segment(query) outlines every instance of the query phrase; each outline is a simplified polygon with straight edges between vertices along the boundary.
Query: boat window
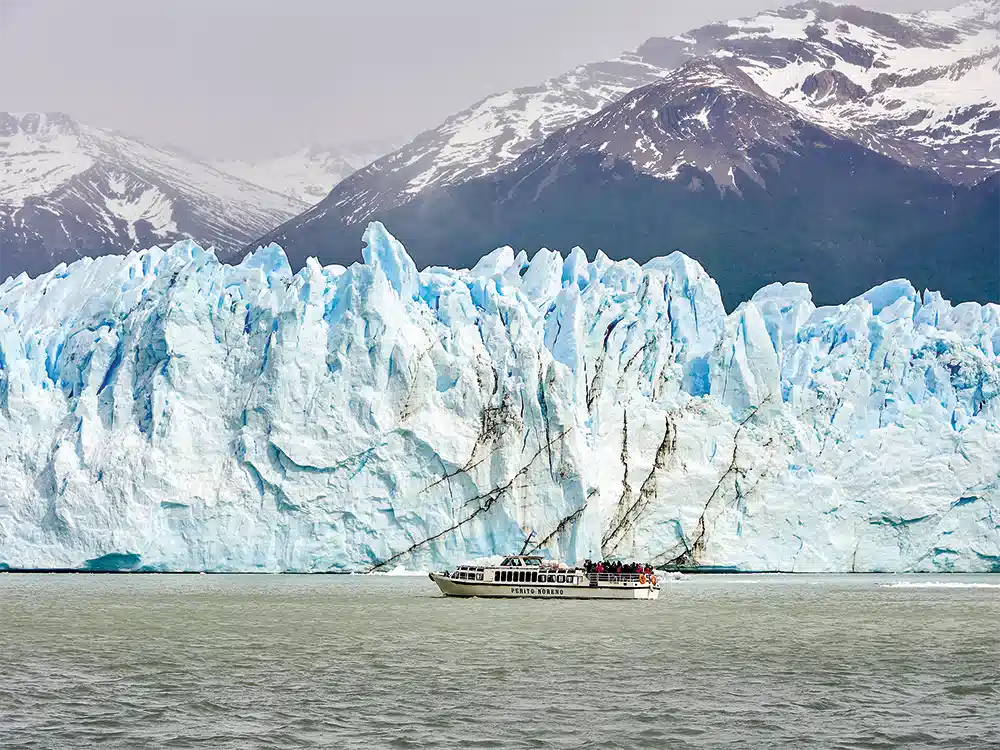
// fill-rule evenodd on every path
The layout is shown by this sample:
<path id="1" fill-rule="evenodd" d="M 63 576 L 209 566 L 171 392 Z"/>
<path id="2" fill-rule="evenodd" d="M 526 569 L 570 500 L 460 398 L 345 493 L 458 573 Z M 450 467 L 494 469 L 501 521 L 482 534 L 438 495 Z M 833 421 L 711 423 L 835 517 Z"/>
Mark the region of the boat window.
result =
<path id="1" fill-rule="evenodd" d="M 531 575 L 531 582 L 533 583 L 537 583 L 538 572 L 531 572 L 530 577 Z"/>
<path id="2" fill-rule="evenodd" d="M 481 581 L 483 580 L 483 573 L 477 573 L 476 576 L 476 580 Z"/>
<path id="3" fill-rule="evenodd" d="M 565 581 L 565 576 L 561 574 L 557 576 L 557 582 L 560 583 L 564 583 Z"/>

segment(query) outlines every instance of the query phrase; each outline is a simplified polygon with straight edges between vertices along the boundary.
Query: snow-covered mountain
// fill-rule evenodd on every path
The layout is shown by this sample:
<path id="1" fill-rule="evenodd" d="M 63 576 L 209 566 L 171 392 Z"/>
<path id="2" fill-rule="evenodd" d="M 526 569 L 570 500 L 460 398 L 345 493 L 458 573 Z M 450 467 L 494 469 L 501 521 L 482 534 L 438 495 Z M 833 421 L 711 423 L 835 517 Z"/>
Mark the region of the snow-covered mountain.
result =
<path id="1" fill-rule="evenodd" d="M 303 209 L 307 204 L 249 183 L 182 155 L 147 145 L 117 133 L 79 123 L 62 113 L 0 113 L 0 274 L 0 278 L 26 271 L 36 274 L 83 255 L 92 256 L 172 243 L 187 237 L 215 247 L 224 255 L 237 251 L 243 244 Z"/>
<path id="2" fill-rule="evenodd" d="M 640 264 L 541 251 L 532 260 L 501 247 L 464 272 L 437 267 L 418 273 L 406 251 L 379 225 L 369 227 L 363 265 L 321 267 L 314 259 L 295 275 L 279 247 L 264 247 L 233 268 L 191 243 L 74 263 L 33 280 L 21 277 L 0 285 L 0 566 L 215 570 L 363 570 L 382 564 L 422 568 L 518 549 L 528 528 L 542 553 L 569 560 L 606 556 L 794 571 L 1000 571 L 1000 306 L 950 302 L 901 281 L 889 282 L 841 305 L 816 308 L 805 284 L 768 285 L 727 316 L 716 285 L 698 264 L 678 252 Z"/>
<path id="3" fill-rule="evenodd" d="M 735 65 L 724 59 L 710 57 L 693 59 L 651 84 L 636 90 L 597 113 L 555 133 L 504 171 L 524 175 L 523 179 L 543 168 L 546 172 L 545 182 L 554 182 L 561 173 L 571 173 L 582 154 L 593 154 L 608 166 L 627 162 L 635 172 L 664 180 L 682 180 L 682 171 L 703 170 L 711 175 L 717 186 L 738 191 L 737 171 L 763 185 L 764 180 L 760 173 L 767 164 L 759 164 L 761 146 L 800 151 L 814 145 L 801 132 L 810 127 L 794 108 L 769 95 Z M 814 141 L 823 131 L 812 128 Z M 832 141 L 822 147 L 836 147 Z"/>
<path id="4" fill-rule="evenodd" d="M 413 248 L 419 265 L 470 264 L 496 245 L 566 248 L 576 241 L 614 257 L 643 261 L 664 250 L 681 248 L 700 261 L 717 280 L 728 303 L 733 306 L 767 283 L 788 279 L 807 282 L 822 305 L 849 298 L 874 285 L 900 276 L 939 289 L 951 298 L 982 301 L 1000 300 L 1000 182 L 995 176 L 972 186 L 954 184 L 933 170 L 914 168 L 858 143 L 840 130 L 828 129 L 802 117 L 798 109 L 764 90 L 730 58 L 695 57 L 653 83 L 632 91 L 596 114 L 559 130 L 495 173 L 424 193 L 380 213 Z M 328 261 L 351 262 L 364 222 L 346 224 L 310 213 L 316 220 L 286 224 L 268 237 L 285 242 L 294 265 L 301 266 L 309 253 Z"/>
<path id="5" fill-rule="evenodd" d="M 335 185 L 354 172 L 390 152 L 394 151 L 398 144 L 378 141 L 357 141 L 333 147 L 319 147 L 303 148 L 291 153 L 275 157 L 256 160 L 227 160 L 214 162 L 214 166 L 223 171 L 273 191 L 284 194 L 309 205 L 314 205 L 327 196 Z"/>
<path id="6" fill-rule="evenodd" d="M 918 167 L 934 170 L 953 181 L 970 183 L 1000 169 L 1000 95 L 1000 0 L 973 0 L 950 10 L 894 15 L 823 2 L 807 2 L 733 22 L 709 26 L 673 38 L 648 40 L 637 52 L 645 61 L 669 63 L 680 56 L 708 55 L 732 62 L 748 74 L 762 89 L 795 108 L 804 117 L 876 151 Z"/>
<path id="7" fill-rule="evenodd" d="M 454 185 L 498 172 L 552 133 L 597 112 L 637 88 L 652 83 L 694 57 L 709 56 L 724 59 L 747 74 L 759 87 L 795 108 L 805 118 L 904 163 L 936 171 L 950 180 L 972 183 L 1000 169 L 1000 108 L 996 91 L 1000 90 L 1000 0 L 973 0 L 950 10 L 896 15 L 811 1 L 735 21 L 708 25 L 679 36 L 649 39 L 638 49 L 613 60 L 584 65 L 541 84 L 490 96 L 341 182 L 324 201 L 266 238 L 291 246 L 296 242 L 295 228 L 318 220 L 354 225 L 407 202 L 426 190 Z"/>

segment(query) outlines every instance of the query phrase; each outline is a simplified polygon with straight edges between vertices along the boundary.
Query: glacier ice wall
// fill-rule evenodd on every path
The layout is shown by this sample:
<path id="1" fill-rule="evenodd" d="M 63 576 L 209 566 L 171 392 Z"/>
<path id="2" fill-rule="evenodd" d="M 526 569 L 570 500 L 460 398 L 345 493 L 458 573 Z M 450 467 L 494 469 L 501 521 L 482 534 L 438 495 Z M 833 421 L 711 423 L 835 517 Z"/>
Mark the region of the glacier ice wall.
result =
<path id="1" fill-rule="evenodd" d="M 230 267 L 192 243 L 73 263 L 38 278 L 8 278 L 0 290 L 0 564 L 16 567 L 135 567 L 200 570 L 363 570 L 384 562 L 420 568 L 519 549 L 527 528 L 541 552 L 567 560 L 604 556 L 792 571 L 1000 570 L 1000 306 L 949 302 L 897 280 L 837 307 L 815 308 L 805 284 L 771 285 L 727 316 L 716 285 L 696 262 L 679 253 L 644 264 L 541 250 L 531 259 L 501 247 L 469 270 L 417 269 L 400 244 L 375 223 L 365 234 L 364 264 L 322 267 L 314 260 L 294 275 L 281 249 L 272 244 Z"/>

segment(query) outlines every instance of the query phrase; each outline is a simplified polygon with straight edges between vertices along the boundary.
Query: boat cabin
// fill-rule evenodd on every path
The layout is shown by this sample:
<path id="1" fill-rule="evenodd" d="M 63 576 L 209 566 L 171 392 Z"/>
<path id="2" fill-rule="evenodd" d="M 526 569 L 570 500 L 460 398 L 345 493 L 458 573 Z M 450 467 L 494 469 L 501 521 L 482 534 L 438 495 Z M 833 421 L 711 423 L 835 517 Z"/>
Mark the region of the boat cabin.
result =
<path id="1" fill-rule="evenodd" d="M 556 584 L 569 585 L 584 583 L 584 577 L 581 571 L 562 569 L 544 566 L 544 557 L 531 555 L 513 555 L 505 558 L 498 567 L 488 566 L 460 565 L 450 577 L 462 581 L 481 581 L 497 583 Z"/>

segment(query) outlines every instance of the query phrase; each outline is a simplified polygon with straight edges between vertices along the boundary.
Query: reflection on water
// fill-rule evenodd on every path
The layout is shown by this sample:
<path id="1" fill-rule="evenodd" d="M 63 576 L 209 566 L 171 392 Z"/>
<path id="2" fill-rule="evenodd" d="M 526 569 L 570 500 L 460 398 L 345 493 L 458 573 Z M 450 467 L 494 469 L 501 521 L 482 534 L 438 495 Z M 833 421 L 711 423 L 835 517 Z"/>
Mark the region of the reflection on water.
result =
<path id="1" fill-rule="evenodd" d="M 5 747 L 77 747 L 100 743 L 108 747 L 566 747 L 987 747 L 1000 744 L 1000 577 L 992 576 L 911 577 L 695 576 L 665 585 L 658 602 L 614 602 L 444 599 L 426 578 L 311 576 L 96 576 L 0 574 L 0 721 Z"/>

